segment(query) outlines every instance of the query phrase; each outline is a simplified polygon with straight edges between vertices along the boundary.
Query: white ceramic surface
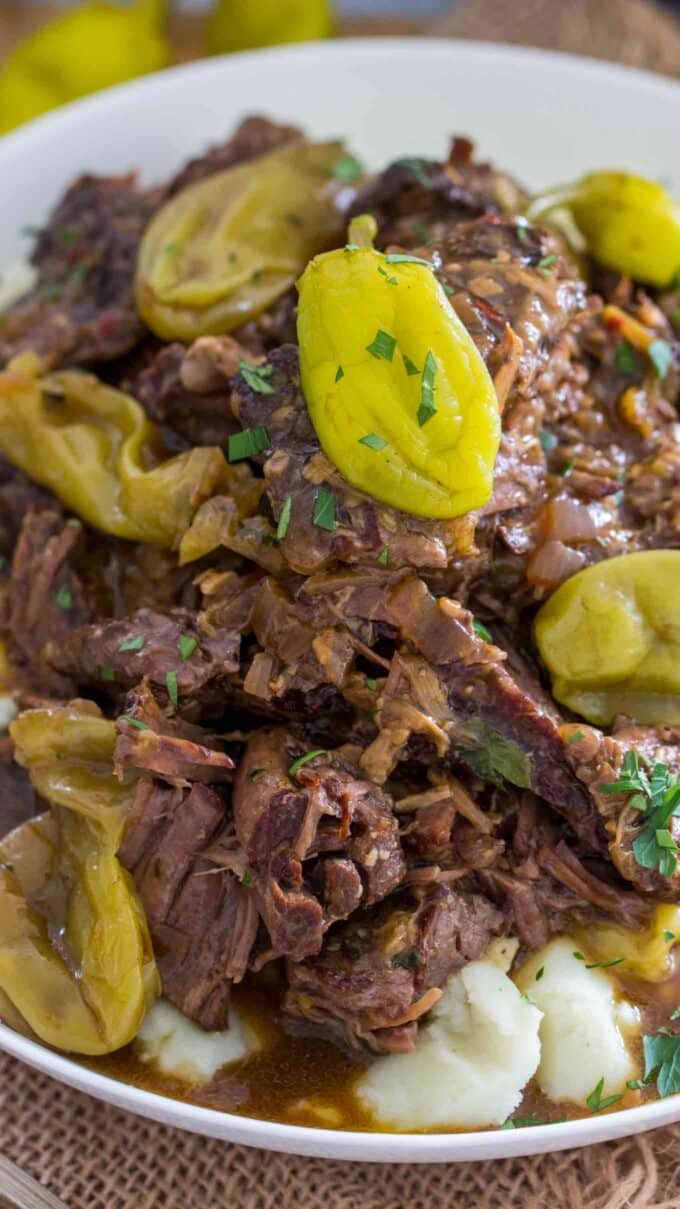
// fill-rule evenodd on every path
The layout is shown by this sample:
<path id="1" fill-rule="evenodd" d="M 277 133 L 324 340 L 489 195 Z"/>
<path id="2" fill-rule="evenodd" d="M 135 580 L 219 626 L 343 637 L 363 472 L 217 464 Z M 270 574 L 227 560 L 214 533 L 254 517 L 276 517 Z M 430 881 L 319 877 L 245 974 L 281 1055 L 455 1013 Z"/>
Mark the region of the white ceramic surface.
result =
<path id="1" fill-rule="evenodd" d="M 442 154 L 452 131 L 475 137 L 481 151 L 534 187 L 546 186 L 598 166 L 630 168 L 670 184 L 680 193 L 680 86 L 668 80 L 611 66 L 549 53 L 450 41 L 387 39 L 300 46 L 248 54 L 181 67 L 72 105 L 0 140 L 0 267 L 22 255 L 21 227 L 40 223 L 68 181 L 81 171 L 118 172 L 142 165 L 145 180 L 158 179 L 207 142 L 221 139 L 241 116 L 255 110 L 304 125 L 318 137 L 346 135 L 357 152 L 375 167 L 397 154 Z M 49 1075 L 118 1106 L 188 1130 L 270 1149 L 340 1158 L 380 1161 L 446 1161 L 528 1154 L 614 1138 L 680 1119 L 680 1096 L 634 1109 L 551 1126 L 465 1134 L 405 1135 L 341 1132 L 273 1124 L 179 1103 L 100 1076 L 0 1025 L 0 1046 Z"/>

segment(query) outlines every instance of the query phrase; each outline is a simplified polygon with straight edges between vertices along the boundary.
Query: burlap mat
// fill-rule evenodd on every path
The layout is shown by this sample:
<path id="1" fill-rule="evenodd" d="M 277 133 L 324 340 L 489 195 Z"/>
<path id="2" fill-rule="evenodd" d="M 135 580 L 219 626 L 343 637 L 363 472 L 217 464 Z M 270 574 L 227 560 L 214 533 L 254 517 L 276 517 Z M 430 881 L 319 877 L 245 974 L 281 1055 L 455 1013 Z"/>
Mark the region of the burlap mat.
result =
<path id="1" fill-rule="evenodd" d="M 679 1209 L 680 1191 L 675 1191 L 680 1168 L 680 1126 L 618 1142 L 529 1159 L 430 1166 L 397 1166 L 342 1163 L 264 1153 L 205 1139 L 136 1118 L 63 1087 L 0 1054 L 0 1150 L 74 1209 L 259 1209 L 402 1209 L 636 1209 Z M 553 47 L 680 75 L 680 32 L 674 18 L 642 0 L 471 0 L 444 21 L 444 29 L 453 35 Z M 6 0 L 0 0 L 0 31 L 7 45 L 17 34 Z"/>

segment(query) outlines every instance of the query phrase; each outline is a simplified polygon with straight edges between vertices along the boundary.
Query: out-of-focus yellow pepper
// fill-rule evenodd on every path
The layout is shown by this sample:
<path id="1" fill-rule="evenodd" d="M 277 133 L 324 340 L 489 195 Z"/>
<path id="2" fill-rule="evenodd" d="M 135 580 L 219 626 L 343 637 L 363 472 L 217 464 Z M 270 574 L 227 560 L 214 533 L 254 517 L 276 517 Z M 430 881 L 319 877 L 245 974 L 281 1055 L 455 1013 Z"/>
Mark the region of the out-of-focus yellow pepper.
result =
<path id="1" fill-rule="evenodd" d="M 582 236 L 591 255 L 607 267 L 638 280 L 660 287 L 669 285 L 680 268 L 680 205 L 659 183 L 623 172 L 603 171 L 587 175 L 573 184 L 560 187 L 535 197 L 527 212 L 532 221 L 562 224 L 560 212 L 569 216 Z"/>
<path id="2" fill-rule="evenodd" d="M 165 458 L 159 434 L 134 398 L 104 385 L 93 375 L 79 371 L 60 371 L 39 379 L 36 361 L 30 353 L 16 358 L 0 376 L 0 449 L 8 459 L 50 490 L 86 521 L 112 535 L 173 548 L 189 525 L 196 507 L 211 494 L 225 471 L 225 458 L 217 447 L 198 447 L 171 458 Z"/>
<path id="3" fill-rule="evenodd" d="M 352 485 L 394 507 L 425 517 L 452 518 L 481 506 L 491 498 L 494 464 L 500 440 L 500 415 L 493 383 L 473 340 L 449 304 L 428 263 L 406 255 L 386 255 L 356 243 L 317 257 L 308 265 L 299 283 L 298 333 L 302 384 L 309 411 L 324 452 Z M 357 219 L 350 228 L 350 240 L 356 240 L 361 225 Z"/>
<path id="4" fill-rule="evenodd" d="M 554 697 L 585 718 L 600 725 L 609 725 L 617 713 L 623 713 L 642 723 L 680 724 L 680 550 L 654 550 L 611 558 L 576 574 L 560 586 L 538 612 L 535 625 L 536 640 L 542 658 L 551 675 Z"/>
<path id="5" fill-rule="evenodd" d="M 132 790 L 115 779 L 112 768 L 115 728 L 88 702 L 74 702 L 70 706 L 24 712 L 11 726 L 18 762 L 26 767 L 37 790 L 52 803 L 52 813 L 21 825 L 0 843 L 0 989 L 21 1019 L 36 1036 L 61 1049 L 88 1054 L 109 1053 L 131 1040 L 160 988 L 144 914 L 131 879 L 115 858 Z"/>
<path id="6" fill-rule="evenodd" d="M 210 53 L 225 53 L 259 47 L 329 37 L 333 31 L 332 7 L 329 0 L 241 0 L 218 0 L 210 17 L 207 28 L 207 42 Z"/>
<path id="7" fill-rule="evenodd" d="M 342 233 L 342 219 L 335 202 L 343 183 L 332 174 L 343 153 L 338 143 L 313 145 L 301 141 L 276 150 L 252 162 L 222 171 L 188 186 L 162 207 L 147 227 L 140 249 L 136 286 L 138 308 L 146 323 L 162 338 L 191 341 L 200 335 L 226 333 L 265 309 L 292 284 L 311 256 L 333 245 Z"/>
<path id="8" fill-rule="evenodd" d="M 171 46 L 164 32 L 164 15 L 168 0 L 145 0 L 129 5 L 94 0 L 49 22 L 18 47 L 0 70 L 0 135 L 51 109 L 85 95 L 167 66 L 171 58 Z"/>
<path id="9" fill-rule="evenodd" d="M 630 975 L 645 981 L 662 981 L 670 976 L 672 967 L 671 956 L 674 945 L 680 941 L 680 907 L 669 904 L 661 904 L 655 910 L 650 922 L 643 931 L 634 931 L 612 923 L 591 923 L 586 927 L 574 929 L 573 935 L 589 956 L 589 960 L 616 965 L 615 974 Z"/>

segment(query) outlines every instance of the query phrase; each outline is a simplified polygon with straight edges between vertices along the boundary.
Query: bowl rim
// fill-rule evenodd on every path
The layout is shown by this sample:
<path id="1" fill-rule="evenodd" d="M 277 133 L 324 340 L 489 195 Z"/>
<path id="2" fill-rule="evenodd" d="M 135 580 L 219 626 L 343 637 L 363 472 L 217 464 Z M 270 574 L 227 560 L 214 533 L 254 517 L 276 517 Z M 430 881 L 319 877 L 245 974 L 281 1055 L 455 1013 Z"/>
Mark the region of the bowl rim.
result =
<path id="1" fill-rule="evenodd" d="M 410 1133 L 351 1131 L 288 1124 L 211 1109 L 149 1091 L 98 1072 L 19 1033 L 0 1020 L 0 1049 L 59 1081 L 117 1107 L 178 1128 L 247 1145 L 298 1154 L 351 1160 L 443 1162 L 519 1156 L 595 1143 L 654 1128 L 680 1119 L 680 1096 L 565 1122 L 509 1130 L 493 1129 L 466 1132 Z M 0 162 L 20 156 L 37 136 L 63 131 L 82 113 L 105 114 L 121 95 L 144 102 L 170 81 L 181 87 L 185 81 L 216 76 L 233 67 L 266 68 L 269 62 L 348 58 L 368 63 L 377 56 L 408 59 L 412 55 L 447 58 L 461 56 L 479 61 L 492 71 L 494 62 L 514 63 L 533 72 L 555 72 L 574 80 L 586 76 L 620 84 L 633 81 L 656 101 L 671 100 L 675 106 L 680 99 L 679 83 L 671 78 L 627 66 L 550 50 L 454 38 L 380 36 L 373 38 L 347 38 L 258 49 L 181 64 L 80 99 L 37 118 L 0 138 Z"/>

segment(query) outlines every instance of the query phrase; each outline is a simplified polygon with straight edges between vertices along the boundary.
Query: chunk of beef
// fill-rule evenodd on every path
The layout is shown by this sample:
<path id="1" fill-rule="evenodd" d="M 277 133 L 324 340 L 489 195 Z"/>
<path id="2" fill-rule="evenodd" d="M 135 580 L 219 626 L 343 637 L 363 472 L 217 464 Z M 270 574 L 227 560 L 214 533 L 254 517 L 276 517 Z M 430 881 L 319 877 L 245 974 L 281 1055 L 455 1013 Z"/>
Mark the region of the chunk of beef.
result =
<path id="1" fill-rule="evenodd" d="M 251 734 L 234 787 L 234 814 L 236 833 L 253 871 L 253 891 L 271 941 L 271 956 L 289 955 L 295 961 L 320 951 L 324 932 L 336 919 L 345 918 L 360 905 L 371 905 L 387 896 L 402 880 L 405 866 L 390 798 L 376 786 L 357 777 L 337 755 L 323 751 L 292 774 L 290 770 L 301 754 L 300 743 L 286 730 L 278 729 Z"/>
<path id="2" fill-rule="evenodd" d="M 0 739 L 0 840 L 15 828 L 40 812 L 41 806 L 26 770 L 13 761 L 13 745 L 8 736 Z"/>
<path id="3" fill-rule="evenodd" d="M 285 144 L 301 140 L 304 136 L 298 128 L 274 122 L 264 116 L 252 115 L 243 120 L 230 137 L 223 143 L 215 145 L 196 158 L 190 160 L 172 179 L 166 188 L 166 194 L 172 196 L 187 186 L 223 170 L 254 159 Z"/>
<path id="4" fill-rule="evenodd" d="M 51 493 L 41 488 L 20 470 L 9 462 L 4 456 L 0 454 L 0 552 L 5 559 L 10 558 L 27 512 L 40 512 L 51 511 L 58 515 L 62 513 L 61 504 Z"/>
<path id="5" fill-rule="evenodd" d="M 147 916 L 164 994 L 183 1012 L 208 1030 L 226 1027 L 230 986 L 244 975 L 259 923 L 250 891 L 240 881 L 244 861 L 236 849 L 230 849 L 230 829 L 223 799 L 218 790 L 207 785 L 174 786 L 145 776 L 139 778 L 118 857 L 133 877 Z M 231 854 L 229 863 L 219 857 L 222 847 Z"/>
<path id="6" fill-rule="evenodd" d="M 161 347 L 148 365 L 128 382 L 128 389 L 142 405 L 150 419 L 166 428 L 170 428 L 188 445 L 223 445 L 231 434 L 239 429 L 230 406 L 231 391 L 227 380 L 237 372 L 244 352 L 232 337 L 201 337 L 188 350 L 177 342 Z"/>
<path id="7" fill-rule="evenodd" d="M 135 307 L 133 285 L 138 248 L 142 233 L 157 201 L 152 193 L 141 191 L 133 176 L 109 177 L 82 176 L 70 186 L 39 236 L 32 259 L 40 274 L 35 289 L 6 313 L 0 334 L 0 358 L 6 359 L 28 347 L 42 356 L 49 368 L 71 364 L 86 365 L 113 359 L 129 351 L 145 333 Z"/>
<path id="8" fill-rule="evenodd" d="M 218 783 L 232 780 L 233 760 L 218 745 L 210 733 L 179 718 L 166 716 L 150 690 L 148 683 L 142 682 L 140 688 L 129 695 L 125 703 L 126 712 L 116 720 L 117 736 L 115 752 L 115 772 L 122 780 L 128 768 L 152 773 L 156 777 L 175 785 L 184 786 L 191 783 Z"/>
<path id="9" fill-rule="evenodd" d="M 238 669 L 240 636 L 232 631 L 212 636 L 202 631 L 194 616 L 186 610 L 176 609 L 163 613 L 144 608 L 125 619 L 100 621 L 76 630 L 65 641 L 51 650 L 52 667 L 82 687 L 95 687 L 116 697 L 145 679 L 171 695 L 169 676 L 174 678 L 178 697 L 189 698 L 209 682 Z"/>
<path id="10" fill-rule="evenodd" d="M 480 895 L 442 884 L 411 890 L 370 911 L 361 912 L 327 938 L 322 953 L 303 962 L 287 962 L 288 989 L 283 1007 L 293 1026 L 329 1038 L 352 1052 L 403 1052 L 414 1048 L 419 1019 L 435 1004 L 447 979 L 469 961 L 483 956 L 491 939 L 503 926 L 502 916 Z"/>
<path id="11" fill-rule="evenodd" d="M 83 531 L 80 522 L 65 522 L 58 513 L 51 511 L 28 511 L 23 521 L 12 559 L 10 580 L 3 607 L 3 628 L 9 639 L 10 654 L 20 674 L 34 690 L 62 696 L 72 696 L 73 683 L 66 671 L 57 669 L 53 661 L 54 653 L 64 647 L 70 634 L 88 620 L 89 614 L 79 578 L 73 567 L 74 551 Z"/>

